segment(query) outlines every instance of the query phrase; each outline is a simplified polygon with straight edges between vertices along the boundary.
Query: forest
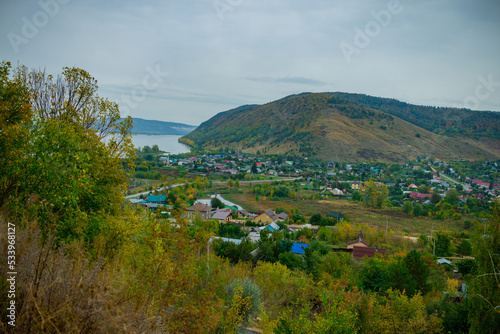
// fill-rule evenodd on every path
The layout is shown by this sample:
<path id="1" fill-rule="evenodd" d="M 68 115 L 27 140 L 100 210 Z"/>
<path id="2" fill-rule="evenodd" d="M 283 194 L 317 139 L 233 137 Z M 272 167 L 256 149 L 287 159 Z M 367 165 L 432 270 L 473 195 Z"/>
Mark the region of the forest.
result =
<path id="1" fill-rule="evenodd" d="M 0 264 L 2 271 L 0 282 L 0 327 L 3 332 L 26 333 L 236 333 L 248 327 L 266 333 L 497 333 L 500 320 L 500 204 L 496 204 L 491 218 L 474 222 L 472 253 L 474 260 L 461 264 L 462 279 L 468 289 L 460 294 L 452 272 L 439 265 L 424 246 L 359 261 L 326 248 L 308 231 L 297 234 L 263 232 L 256 258 L 247 251 L 255 246 L 244 240 L 236 250 L 233 245 L 208 241 L 212 236 L 220 234 L 239 235 L 236 231 L 197 216 L 191 221 L 182 215 L 182 208 L 206 186 L 204 178 L 179 187 L 169 195 L 176 221 L 172 223 L 153 212 L 128 204 L 124 198 L 129 178 L 134 172 L 135 150 L 131 143 L 132 119 L 120 119 L 118 105 L 99 96 L 97 82 L 87 71 L 77 68 L 65 68 L 57 78 L 39 70 L 29 70 L 21 65 L 13 70 L 9 62 L 0 64 L 0 222 Z M 278 198 L 294 198 L 291 188 L 279 185 L 252 187 L 253 193 Z M 290 251 L 292 241 L 311 241 L 302 256 Z M 346 233 L 338 235 L 344 242 L 351 238 L 350 224 L 339 224 Z M 319 238 L 331 238 L 325 228 Z"/>
<path id="2" fill-rule="evenodd" d="M 391 115 L 398 117 L 432 132 L 443 134 L 450 136 L 468 136 L 472 138 L 488 137 L 500 139 L 500 124 L 499 120 L 500 116 L 496 112 L 478 111 L 467 109 L 447 108 L 413 105 L 393 99 L 375 97 L 362 94 L 355 94 L 335 92 L 331 94 L 338 99 L 344 99 L 363 106 L 383 111 Z"/>

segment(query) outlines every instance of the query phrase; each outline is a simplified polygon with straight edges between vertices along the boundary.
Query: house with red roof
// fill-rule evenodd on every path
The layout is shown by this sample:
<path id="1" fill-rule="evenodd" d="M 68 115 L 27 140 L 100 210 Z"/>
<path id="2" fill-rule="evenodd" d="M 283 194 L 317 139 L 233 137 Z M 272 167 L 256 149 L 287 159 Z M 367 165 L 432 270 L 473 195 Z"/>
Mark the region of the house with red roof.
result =
<path id="1" fill-rule="evenodd" d="M 418 202 L 424 201 L 431 198 L 432 196 L 432 194 L 425 194 L 417 192 L 410 192 L 409 197 L 411 199 L 414 201 L 420 201 Z"/>
<path id="2" fill-rule="evenodd" d="M 356 260 L 361 260 L 366 257 L 366 258 L 370 258 L 374 256 L 376 255 L 374 254 L 382 254 L 382 255 L 386 254 L 387 250 L 385 249 L 368 247 L 364 247 L 354 246 L 353 249 L 353 258 Z"/>

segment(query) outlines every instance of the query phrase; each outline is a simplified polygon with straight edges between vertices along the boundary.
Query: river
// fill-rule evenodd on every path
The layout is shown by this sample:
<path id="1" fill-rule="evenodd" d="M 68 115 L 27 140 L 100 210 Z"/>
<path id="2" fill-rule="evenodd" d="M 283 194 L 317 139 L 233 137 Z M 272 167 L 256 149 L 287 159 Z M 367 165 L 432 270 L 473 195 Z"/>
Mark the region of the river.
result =
<path id="1" fill-rule="evenodd" d="M 151 135 L 135 134 L 132 138 L 133 143 L 135 147 L 142 147 L 147 146 L 151 147 L 156 144 L 160 150 L 174 154 L 188 153 L 190 150 L 189 146 L 178 142 L 178 139 L 182 136 L 174 135 Z"/>

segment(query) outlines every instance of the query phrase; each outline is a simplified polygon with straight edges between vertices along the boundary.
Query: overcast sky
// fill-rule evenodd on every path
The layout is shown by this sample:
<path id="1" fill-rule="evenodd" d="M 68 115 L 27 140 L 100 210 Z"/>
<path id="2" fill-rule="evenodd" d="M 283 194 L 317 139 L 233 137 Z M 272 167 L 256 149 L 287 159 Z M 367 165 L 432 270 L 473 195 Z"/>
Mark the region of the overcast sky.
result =
<path id="1" fill-rule="evenodd" d="M 394 98 L 410 103 L 437 106 L 465 106 L 474 109 L 500 111 L 500 2 L 496 0 L 390 0 L 159 0 L 44 0 L 38 1 L 16 0 L 0 0 L 0 59 L 34 68 L 44 68 L 52 74 L 59 74 L 64 66 L 84 68 L 99 81 L 99 94 L 119 103 L 123 115 L 197 125 L 218 113 L 245 104 L 263 104 L 295 93 L 342 91 Z"/>

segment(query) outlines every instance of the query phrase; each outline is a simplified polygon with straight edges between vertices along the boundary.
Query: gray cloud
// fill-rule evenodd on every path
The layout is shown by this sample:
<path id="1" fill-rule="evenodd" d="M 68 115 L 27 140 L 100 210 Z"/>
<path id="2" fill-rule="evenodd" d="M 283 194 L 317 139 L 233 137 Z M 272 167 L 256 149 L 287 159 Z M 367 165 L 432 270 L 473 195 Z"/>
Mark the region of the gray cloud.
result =
<path id="1" fill-rule="evenodd" d="M 323 86 L 326 84 L 325 82 L 313 79 L 301 77 L 284 77 L 280 78 L 262 77 L 248 77 L 247 80 L 268 83 L 287 83 L 304 85 L 319 86 Z"/>
<path id="2" fill-rule="evenodd" d="M 445 0 L 399 1 L 400 10 L 384 22 L 383 15 L 389 8 L 391 1 L 333 0 L 282 0 L 268 1 L 260 0 L 235 2 L 223 13 L 217 11 L 212 0 L 175 1 L 152 0 L 145 2 L 125 1 L 8 0 L 0 2 L 0 59 L 46 69 L 50 73 L 59 74 L 63 66 L 77 66 L 85 69 L 98 79 L 101 94 L 119 102 L 124 109 L 122 96 L 129 94 L 142 83 L 149 69 L 161 64 L 162 71 L 169 73 L 156 88 L 147 91 L 147 96 L 127 111 L 133 116 L 198 125 L 218 112 L 244 104 L 262 103 L 305 91 L 345 91 L 397 98 L 412 103 L 443 106 L 458 105 L 475 93 L 481 77 L 487 78 L 490 74 L 495 82 L 500 82 L 500 40 L 499 3 L 491 1 Z M 478 100 L 478 109 L 500 110 L 500 87 L 495 86 L 487 99 Z M 349 62 L 341 48 L 342 42 L 357 47 Z M 365 44 L 356 46 L 360 32 L 369 37 Z M 30 24 L 37 30 L 25 36 Z M 13 35 L 22 38 L 13 41 Z"/>

